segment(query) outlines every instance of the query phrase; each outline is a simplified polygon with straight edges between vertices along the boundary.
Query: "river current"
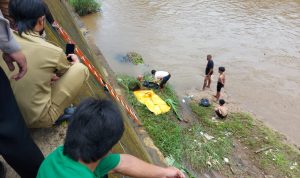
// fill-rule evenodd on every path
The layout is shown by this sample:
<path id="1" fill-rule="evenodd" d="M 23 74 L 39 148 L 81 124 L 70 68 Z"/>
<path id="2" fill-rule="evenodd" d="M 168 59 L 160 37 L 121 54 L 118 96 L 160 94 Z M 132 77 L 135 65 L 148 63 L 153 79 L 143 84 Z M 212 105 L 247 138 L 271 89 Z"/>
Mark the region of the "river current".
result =
<path id="1" fill-rule="evenodd" d="M 206 54 L 212 54 L 215 62 L 215 74 L 213 78 L 213 91 L 217 78 L 217 67 L 226 66 L 226 82 L 225 93 L 229 96 L 231 101 L 239 105 L 245 110 L 253 113 L 268 125 L 284 134 L 292 142 L 300 146 L 300 6 L 300 2 L 295 0 L 191 0 L 187 1 L 173 0 L 102 0 L 102 13 L 86 16 L 83 20 L 93 36 L 96 44 L 100 48 L 112 69 L 117 73 L 124 73 L 135 75 L 154 69 L 169 71 L 172 75 L 170 82 L 181 97 L 186 91 L 192 88 L 200 89 L 203 83 L 204 70 L 206 63 Z M 136 51 L 142 55 L 147 66 L 137 67 L 122 63 L 118 60 L 129 51 Z"/>

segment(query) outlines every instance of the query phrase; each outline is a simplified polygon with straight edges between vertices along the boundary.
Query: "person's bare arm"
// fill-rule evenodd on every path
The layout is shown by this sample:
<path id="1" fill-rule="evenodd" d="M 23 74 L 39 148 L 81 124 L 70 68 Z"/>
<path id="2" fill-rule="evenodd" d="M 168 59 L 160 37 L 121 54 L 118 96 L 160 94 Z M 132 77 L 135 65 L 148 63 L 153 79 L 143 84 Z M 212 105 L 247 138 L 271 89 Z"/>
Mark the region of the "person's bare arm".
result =
<path id="1" fill-rule="evenodd" d="M 133 156 L 126 154 L 121 154 L 120 157 L 120 161 L 119 165 L 115 168 L 113 169 L 112 173 L 120 173 L 120 174 L 132 177 L 147 178 L 185 178 L 185 175 L 180 171 L 176 168 L 172 167 L 165 168 L 153 165 L 145 162 Z"/>
<path id="2" fill-rule="evenodd" d="M 19 68 L 19 72 L 11 77 L 13 78 L 11 79 L 18 80 L 20 79 L 26 74 L 27 70 L 27 64 L 26 59 L 24 55 L 21 51 L 16 51 L 18 52 L 9 53 L 3 53 L 3 58 L 7 65 L 10 71 L 14 71 L 15 69 L 15 67 L 13 63 L 16 62 Z"/>
<path id="3" fill-rule="evenodd" d="M 18 74 L 13 75 L 12 78 L 16 80 L 20 79 L 25 75 L 27 71 L 27 67 L 26 58 L 22 52 L 20 51 L 20 47 L 18 43 L 15 40 L 10 29 L 9 28 L 9 22 L 5 19 L 4 18 L 0 9 L 0 48 L 3 52 L 3 58 L 7 65 L 10 71 L 14 71 L 15 69 L 15 65 L 14 67 L 13 63 L 16 62 L 19 68 L 19 70 Z"/>
<path id="4" fill-rule="evenodd" d="M 153 83 L 154 81 L 154 83 L 158 83 L 163 79 L 161 77 L 154 77 Z"/>
<path id="5" fill-rule="evenodd" d="M 224 74 L 221 78 L 221 82 L 225 87 L 225 76 Z"/>

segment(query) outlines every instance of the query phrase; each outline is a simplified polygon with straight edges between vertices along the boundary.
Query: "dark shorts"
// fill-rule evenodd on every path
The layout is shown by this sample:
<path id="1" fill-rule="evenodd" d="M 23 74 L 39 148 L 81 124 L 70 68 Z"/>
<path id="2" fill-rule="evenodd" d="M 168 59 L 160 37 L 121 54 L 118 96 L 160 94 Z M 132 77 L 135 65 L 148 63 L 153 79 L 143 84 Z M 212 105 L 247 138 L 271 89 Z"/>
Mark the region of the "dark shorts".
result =
<path id="1" fill-rule="evenodd" d="M 221 90 L 224 86 L 221 82 L 218 82 L 217 85 L 217 92 L 220 92 Z"/>
<path id="2" fill-rule="evenodd" d="M 160 89 L 161 88 L 165 87 L 164 86 L 170 78 L 171 77 L 170 73 L 168 76 L 164 77 L 160 83 L 159 87 L 160 85 Z"/>
<path id="3" fill-rule="evenodd" d="M 219 111 L 220 110 L 216 110 L 215 112 L 219 118 L 224 119 L 228 116 L 227 115 L 225 116 L 222 115 Z"/>
<path id="4" fill-rule="evenodd" d="M 205 75 L 208 75 L 209 73 L 209 71 L 207 71 L 206 70 Z M 213 71 L 212 71 L 210 75 L 213 75 Z"/>

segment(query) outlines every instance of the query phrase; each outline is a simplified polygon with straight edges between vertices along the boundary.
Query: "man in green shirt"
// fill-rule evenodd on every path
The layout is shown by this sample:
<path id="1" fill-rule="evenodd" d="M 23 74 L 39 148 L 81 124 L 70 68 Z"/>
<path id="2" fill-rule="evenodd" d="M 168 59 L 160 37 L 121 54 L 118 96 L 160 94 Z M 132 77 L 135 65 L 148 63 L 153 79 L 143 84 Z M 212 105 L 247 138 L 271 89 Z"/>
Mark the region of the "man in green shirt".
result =
<path id="1" fill-rule="evenodd" d="M 177 169 L 173 167 L 163 168 L 145 162 L 133 156 L 126 154 L 111 154 L 110 151 L 115 144 L 120 140 L 124 131 L 124 126 L 121 115 L 118 109 L 111 101 L 105 100 L 88 99 L 84 101 L 79 105 L 74 114 L 68 127 L 64 145 L 59 147 L 46 158 L 40 167 L 37 178 L 101 178 L 110 173 L 118 173 L 124 175 L 133 177 L 156 178 L 185 178 L 185 175 Z"/>

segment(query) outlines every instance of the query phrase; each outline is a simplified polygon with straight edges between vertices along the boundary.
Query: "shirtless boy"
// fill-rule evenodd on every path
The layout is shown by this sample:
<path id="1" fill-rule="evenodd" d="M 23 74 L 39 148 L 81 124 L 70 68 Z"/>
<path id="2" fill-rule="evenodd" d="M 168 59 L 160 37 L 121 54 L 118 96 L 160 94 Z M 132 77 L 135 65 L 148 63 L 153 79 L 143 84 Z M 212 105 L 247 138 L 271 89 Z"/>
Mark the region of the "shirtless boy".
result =
<path id="1" fill-rule="evenodd" d="M 224 71 L 225 73 L 225 67 L 219 67 L 219 74 L 220 74 L 218 79 L 217 88 L 217 92 L 215 96 L 217 100 L 218 101 L 220 97 L 220 93 L 222 88 L 224 87 L 225 83 L 225 76 Z"/>
<path id="2" fill-rule="evenodd" d="M 215 112 L 217 116 L 221 119 L 225 119 L 227 117 L 228 113 L 227 108 L 223 105 L 225 104 L 225 100 L 221 99 L 219 101 L 219 106 L 215 108 Z"/>
<path id="3" fill-rule="evenodd" d="M 205 75 L 203 87 L 203 90 L 205 90 L 205 87 L 210 88 L 211 80 L 211 76 L 213 73 L 214 63 L 212 59 L 212 55 L 207 55 L 207 62 L 208 60 L 207 65 L 205 71 Z"/>

